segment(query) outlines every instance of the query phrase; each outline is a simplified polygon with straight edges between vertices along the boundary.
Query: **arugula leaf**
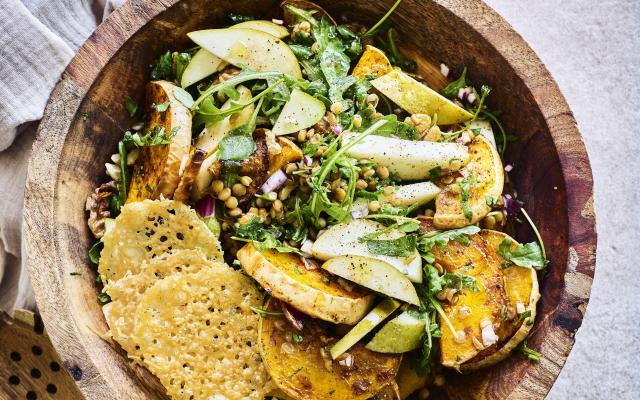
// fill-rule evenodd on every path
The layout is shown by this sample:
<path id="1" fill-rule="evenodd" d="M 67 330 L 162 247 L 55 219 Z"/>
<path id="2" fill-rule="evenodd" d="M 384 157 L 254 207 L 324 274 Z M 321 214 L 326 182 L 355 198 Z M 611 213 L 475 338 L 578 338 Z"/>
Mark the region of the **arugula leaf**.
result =
<path id="1" fill-rule="evenodd" d="M 170 80 L 172 73 L 172 66 L 173 62 L 171 52 L 168 50 L 160 56 L 152 65 L 150 76 L 150 80 L 161 80 L 165 79 Z"/>
<path id="2" fill-rule="evenodd" d="M 473 235 L 479 232 L 480 228 L 474 225 L 470 225 L 465 227 L 444 231 L 435 231 L 422 233 L 418 241 L 419 249 L 423 252 L 430 252 L 435 245 L 441 248 L 445 247 L 450 240 L 455 240 L 463 244 L 468 245 L 470 241 L 467 235 Z"/>
<path id="3" fill-rule="evenodd" d="M 468 87 L 469 85 L 466 78 L 467 72 L 467 67 L 465 66 L 459 78 L 456 80 L 448 84 L 445 88 L 441 89 L 440 93 L 446 97 L 451 98 L 457 98 L 458 96 L 459 90 Z"/>
<path id="4" fill-rule="evenodd" d="M 250 306 L 251 311 L 263 318 L 274 317 L 279 317 L 284 316 L 284 313 L 279 311 L 268 311 L 258 307 Z"/>
<path id="5" fill-rule="evenodd" d="M 380 118 L 386 120 L 390 122 L 376 132 L 375 135 L 387 137 L 394 136 L 401 139 L 412 140 L 418 140 L 420 136 L 419 132 L 412 126 L 402 121 L 398 121 L 398 117 L 394 114 L 390 114 Z M 363 130 L 361 127 L 359 130 Z"/>
<path id="6" fill-rule="evenodd" d="M 102 241 L 99 241 L 93 244 L 88 253 L 89 258 L 92 263 L 98 265 L 99 263 L 100 258 L 102 249 L 103 249 L 104 245 Z"/>
<path id="7" fill-rule="evenodd" d="M 239 14 L 233 13 L 229 13 L 226 18 L 230 24 L 237 24 L 243 22 L 255 20 L 254 16 Z"/>
<path id="8" fill-rule="evenodd" d="M 259 217 L 254 217 L 247 223 L 232 227 L 233 239 L 239 241 L 252 242 L 258 251 L 263 251 L 269 249 L 274 249 L 280 252 L 301 254 L 297 249 L 285 246 L 278 240 L 283 234 L 282 229 L 274 226 L 267 227 L 261 223 Z"/>
<path id="9" fill-rule="evenodd" d="M 416 248 L 416 237 L 413 235 L 407 235 L 396 239 L 388 240 L 378 240 L 376 239 L 367 241 L 367 246 L 370 253 L 378 255 L 405 257 L 412 256 Z"/>
<path id="10" fill-rule="evenodd" d="M 519 349 L 523 355 L 527 358 L 532 361 L 537 362 L 541 361 L 542 357 L 542 354 L 528 347 L 528 345 L 527 340 L 525 340 L 519 345 Z"/>
<path id="11" fill-rule="evenodd" d="M 125 108 L 130 116 L 131 117 L 133 118 L 138 116 L 139 107 L 136 101 L 134 100 L 129 96 L 125 96 L 124 103 Z"/>
<path id="12" fill-rule="evenodd" d="M 169 136 L 165 136 L 165 128 L 161 126 L 156 126 L 153 132 L 148 131 L 142 136 L 138 133 L 133 133 L 130 131 L 125 131 L 122 141 L 128 148 L 135 147 L 145 147 L 169 144 L 171 143 L 174 136 L 176 135 L 178 127 L 174 128 Z"/>
<path id="13" fill-rule="evenodd" d="M 183 74 L 186 68 L 191 61 L 192 57 L 192 52 L 181 52 L 179 53 L 175 53 L 173 58 L 174 64 L 174 75 L 177 82 L 180 82 Z"/>
<path id="14" fill-rule="evenodd" d="M 124 205 L 126 201 L 129 182 L 129 168 L 127 164 L 127 158 L 128 153 L 124 141 L 120 141 L 118 144 L 118 149 L 120 160 L 119 164 L 121 169 L 120 178 L 117 183 L 119 202 L 120 206 Z"/>
<path id="15" fill-rule="evenodd" d="M 538 269 L 544 268 L 546 261 L 542 253 L 542 250 L 537 242 L 532 242 L 524 244 L 520 244 L 511 251 L 511 245 L 515 242 L 506 236 L 505 239 L 500 243 L 498 253 L 499 255 L 512 264 L 522 267 Z"/>

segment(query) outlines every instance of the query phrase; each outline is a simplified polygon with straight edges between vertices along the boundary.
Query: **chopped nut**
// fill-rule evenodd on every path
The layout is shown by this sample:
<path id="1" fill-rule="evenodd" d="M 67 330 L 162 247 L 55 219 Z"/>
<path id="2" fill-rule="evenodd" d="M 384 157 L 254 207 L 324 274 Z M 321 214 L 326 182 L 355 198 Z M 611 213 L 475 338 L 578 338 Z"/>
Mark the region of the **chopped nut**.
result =
<path id="1" fill-rule="evenodd" d="M 388 168 L 384 166 L 378 166 L 376 169 L 376 173 L 380 179 L 385 179 L 389 178 L 390 173 Z"/>
<path id="2" fill-rule="evenodd" d="M 375 201 L 371 201 L 368 205 L 368 208 L 370 212 L 377 212 L 380 208 L 381 206 L 379 202 L 374 200 Z"/>
<path id="3" fill-rule="evenodd" d="M 458 315 L 460 319 L 464 319 L 471 315 L 471 309 L 467 306 L 461 306 L 458 310 Z"/>
<path id="4" fill-rule="evenodd" d="M 114 180 L 97 187 L 88 197 L 86 201 L 85 208 L 89 213 L 89 217 L 87 222 L 90 229 L 96 238 L 101 238 L 105 232 L 105 219 L 110 217 L 109 199 L 118 191 Z"/>
<path id="5" fill-rule="evenodd" d="M 241 215 L 242 214 L 242 210 L 239 208 L 235 208 L 231 210 L 227 213 L 232 217 L 237 217 Z"/>
<path id="6" fill-rule="evenodd" d="M 465 342 L 466 340 L 466 332 L 463 330 L 458 330 L 454 339 L 455 343 L 461 344 Z"/>
<path id="7" fill-rule="evenodd" d="M 353 124 L 354 128 L 360 128 L 362 124 L 362 118 L 360 115 L 356 114 L 353 118 Z"/>
<path id="8" fill-rule="evenodd" d="M 337 115 L 342 113 L 343 109 L 343 105 L 339 102 L 334 102 L 336 103 L 331 104 L 330 111 L 331 109 L 331 112 Z"/>

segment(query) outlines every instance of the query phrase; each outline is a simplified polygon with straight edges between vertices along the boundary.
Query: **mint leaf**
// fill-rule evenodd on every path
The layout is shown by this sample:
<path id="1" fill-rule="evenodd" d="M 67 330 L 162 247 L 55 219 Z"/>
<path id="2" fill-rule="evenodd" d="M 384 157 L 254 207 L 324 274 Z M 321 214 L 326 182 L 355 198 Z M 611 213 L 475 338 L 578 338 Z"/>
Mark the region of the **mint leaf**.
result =
<path id="1" fill-rule="evenodd" d="M 217 157 L 222 160 L 243 160 L 249 157 L 256 149 L 256 144 L 251 135 L 247 135 L 245 132 L 239 131 L 234 132 L 232 131 L 220 141 Z"/>
<path id="2" fill-rule="evenodd" d="M 396 239 L 388 240 L 371 240 L 367 242 L 367 246 L 370 253 L 380 255 L 403 257 L 408 257 L 414 254 L 416 247 L 416 237 L 412 235 L 407 235 Z"/>

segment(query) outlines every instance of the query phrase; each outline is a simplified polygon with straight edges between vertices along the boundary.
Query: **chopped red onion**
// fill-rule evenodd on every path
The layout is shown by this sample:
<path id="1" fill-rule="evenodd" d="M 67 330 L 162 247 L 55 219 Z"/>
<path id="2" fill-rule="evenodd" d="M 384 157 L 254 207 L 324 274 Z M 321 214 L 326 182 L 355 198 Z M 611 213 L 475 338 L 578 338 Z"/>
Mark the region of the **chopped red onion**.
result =
<path id="1" fill-rule="evenodd" d="M 513 169 L 513 165 L 509 164 L 507 164 L 506 166 L 505 164 L 504 170 L 507 172 L 511 172 Z"/>
<path id="2" fill-rule="evenodd" d="M 215 202 L 214 198 L 210 196 L 206 196 L 198 201 L 196 204 L 196 210 L 200 216 L 205 217 L 209 217 L 215 213 Z"/>
<path id="3" fill-rule="evenodd" d="M 330 125 L 330 127 L 336 135 L 340 135 L 342 132 L 342 127 L 339 125 Z"/>
<path id="4" fill-rule="evenodd" d="M 467 100 L 469 104 L 471 104 L 475 103 L 476 99 L 476 97 L 474 93 L 472 92 L 467 96 Z"/>
<path id="5" fill-rule="evenodd" d="M 311 257 L 312 255 L 311 250 L 313 243 L 311 240 L 307 239 L 301 244 L 300 250 L 303 254 L 304 252 L 305 257 Z"/>
<path id="6" fill-rule="evenodd" d="M 283 20 L 279 19 L 272 19 L 272 22 L 275 24 L 279 25 L 283 25 Z"/>
<path id="7" fill-rule="evenodd" d="M 314 271 L 319 269 L 320 267 L 315 259 L 309 258 L 303 258 L 302 260 L 306 270 L 310 271 Z"/>
<path id="8" fill-rule="evenodd" d="M 524 203 L 514 198 L 511 195 L 507 194 L 504 197 L 504 210 L 508 218 L 509 217 L 513 217 L 517 215 L 522 207 Z"/>
<path id="9" fill-rule="evenodd" d="M 288 179 L 286 175 L 283 171 L 279 169 L 270 176 L 267 180 L 261 187 L 262 193 L 267 193 L 274 192 L 280 188 Z"/>
<path id="10" fill-rule="evenodd" d="M 306 155 L 304 156 L 303 157 L 303 161 L 306 166 L 311 166 L 313 161 L 312 158 Z"/>

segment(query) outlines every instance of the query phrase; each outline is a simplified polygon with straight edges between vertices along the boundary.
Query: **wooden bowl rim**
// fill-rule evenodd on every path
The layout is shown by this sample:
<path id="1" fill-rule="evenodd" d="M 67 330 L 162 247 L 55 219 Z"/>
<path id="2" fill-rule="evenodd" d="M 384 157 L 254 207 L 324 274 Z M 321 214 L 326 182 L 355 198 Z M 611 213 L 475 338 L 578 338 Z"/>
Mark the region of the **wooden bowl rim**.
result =
<path id="1" fill-rule="evenodd" d="M 54 223 L 43 228 L 42 221 L 53 221 L 55 217 L 56 183 L 58 167 L 66 136 L 83 99 L 102 70 L 125 42 L 147 23 L 181 0 L 165 0 L 161 2 L 145 2 L 145 12 L 141 13 L 137 1 L 130 0 L 108 17 L 86 41 L 67 67 L 52 93 L 39 126 L 29 165 L 25 197 L 24 226 L 28 266 L 38 306 L 53 344 L 64 360 L 88 360 L 89 371 L 85 365 L 85 371 L 91 378 L 78 382 L 80 389 L 87 398 L 118 399 L 103 374 L 80 343 L 81 330 L 74 322 L 62 281 L 65 277 L 54 267 L 57 254 Z M 561 336 L 562 352 L 553 361 L 552 378 L 543 388 L 535 378 L 537 373 L 550 373 L 543 363 L 533 365 L 519 386 L 537 385 L 535 398 L 544 398 L 558 375 L 572 347 L 575 333 L 581 324 L 590 293 L 595 270 L 596 228 L 593 204 L 593 180 L 587 153 L 572 112 L 551 75 L 533 51 L 503 18 L 480 0 L 433 0 L 436 4 L 447 9 L 470 26 L 500 53 L 531 92 L 546 122 L 559 156 L 564 181 L 580 182 L 587 193 L 575 193 L 567 186 L 568 242 L 569 252 L 564 280 L 565 287 L 558 305 L 581 307 L 579 319 L 568 329 L 557 325 L 553 326 L 550 348 L 558 344 L 557 338 Z M 509 398 L 525 398 L 515 392 L 511 392 Z M 552 317 L 559 312 L 554 310 Z"/>

